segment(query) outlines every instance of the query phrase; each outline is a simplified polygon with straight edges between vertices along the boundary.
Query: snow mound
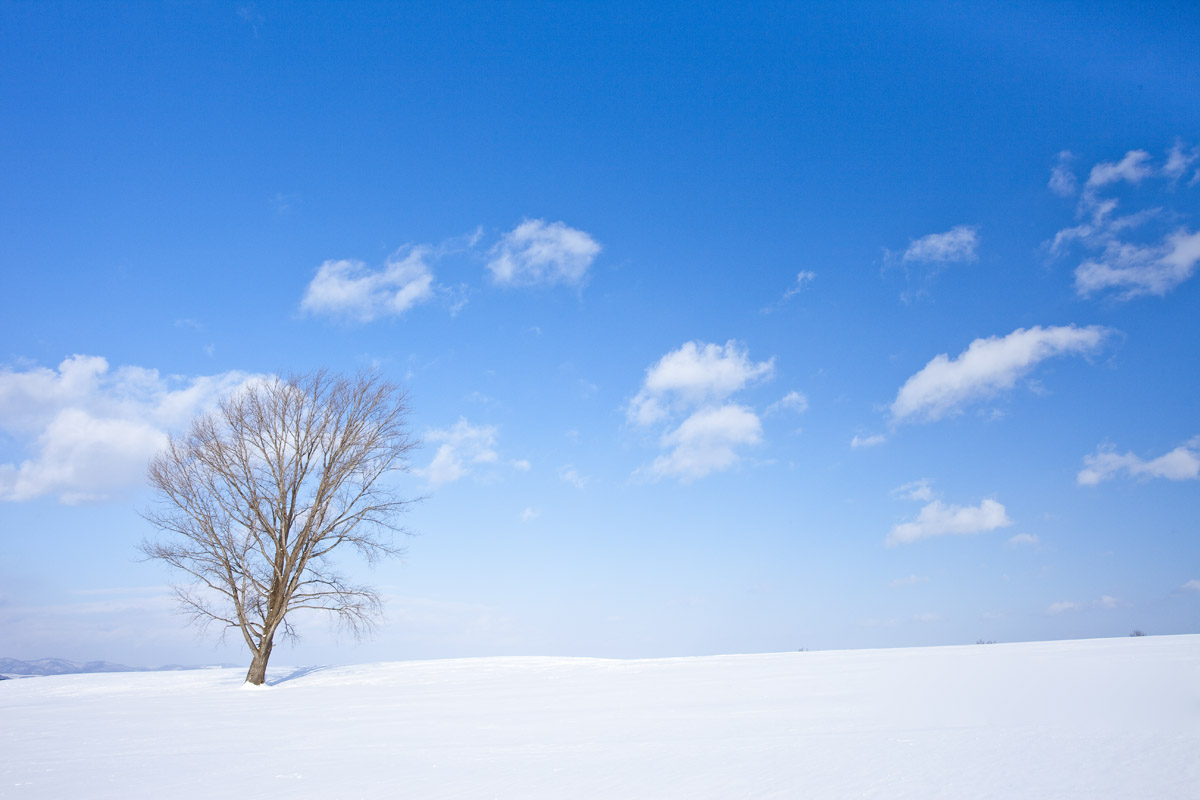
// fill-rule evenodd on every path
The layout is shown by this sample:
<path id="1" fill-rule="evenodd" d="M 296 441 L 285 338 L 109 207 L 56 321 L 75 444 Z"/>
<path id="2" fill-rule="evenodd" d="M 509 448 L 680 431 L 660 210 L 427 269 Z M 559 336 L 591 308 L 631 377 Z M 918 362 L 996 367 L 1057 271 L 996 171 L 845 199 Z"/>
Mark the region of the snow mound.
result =
<path id="1" fill-rule="evenodd" d="M 0 796 L 27 798 L 223 797 L 349 798 L 632 798 L 855 797 L 888 798 L 1180 798 L 1197 796 L 1200 771 L 1200 635 L 956 647 L 753 655 L 630 661 L 563 658 L 490 658 L 334 667 L 272 668 L 269 691 L 243 691 L 243 671 L 70 675 L 0 683 Z"/>

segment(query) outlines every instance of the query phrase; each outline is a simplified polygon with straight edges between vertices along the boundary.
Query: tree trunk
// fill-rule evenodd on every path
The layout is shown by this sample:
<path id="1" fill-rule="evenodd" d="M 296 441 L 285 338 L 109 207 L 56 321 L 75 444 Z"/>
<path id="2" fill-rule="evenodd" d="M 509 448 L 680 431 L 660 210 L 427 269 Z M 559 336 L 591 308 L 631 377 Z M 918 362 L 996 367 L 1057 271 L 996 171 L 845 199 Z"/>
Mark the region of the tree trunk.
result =
<path id="1" fill-rule="evenodd" d="M 253 658 L 246 677 L 246 682 L 252 685 L 262 685 L 266 679 L 265 675 L 268 662 L 273 645 L 273 641 L 266 641 L 260 647 L 258 651 Z"/>

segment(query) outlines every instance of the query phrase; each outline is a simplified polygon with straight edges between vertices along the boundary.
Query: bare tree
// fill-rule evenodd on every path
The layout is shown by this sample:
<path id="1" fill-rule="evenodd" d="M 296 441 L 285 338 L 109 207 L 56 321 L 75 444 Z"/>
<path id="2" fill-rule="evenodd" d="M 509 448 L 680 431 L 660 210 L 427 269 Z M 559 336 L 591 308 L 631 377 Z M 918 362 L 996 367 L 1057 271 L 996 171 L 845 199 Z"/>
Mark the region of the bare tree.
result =
<path id="1" fill-rule="evenodd" d="M 371 372 L 349 377 L 317 372 L 258 381 L 221 401 L 216 411 L 196 418 L 186 435 L 174 437 L 149 465 L 149 479 L 159 502 L 143 516 L 167 536 L 142 543 L 143 552 L 188 574 L 189 582 L 174 587 L 182 607 L 199 624 L 239 630 L 253 656 L 246 681 L 262 685 L 276 635 L 296 637 L 288 613 L 313 608 L 331 613 L 357 637 L 370 628 L 381 609 L 380 597 L 371 587 L 355 585 L 339 572 L 332 558 L 335 550 L 356 550 L 369 562 L 402 553 L 393 536 L 403 532 L 397 518 L 414 500 L 401 498 L 389 482 L 390 473 L 409 470 L 408 455 L 418 444 L 407 428 L 408 399 L 404 391 Z"/>

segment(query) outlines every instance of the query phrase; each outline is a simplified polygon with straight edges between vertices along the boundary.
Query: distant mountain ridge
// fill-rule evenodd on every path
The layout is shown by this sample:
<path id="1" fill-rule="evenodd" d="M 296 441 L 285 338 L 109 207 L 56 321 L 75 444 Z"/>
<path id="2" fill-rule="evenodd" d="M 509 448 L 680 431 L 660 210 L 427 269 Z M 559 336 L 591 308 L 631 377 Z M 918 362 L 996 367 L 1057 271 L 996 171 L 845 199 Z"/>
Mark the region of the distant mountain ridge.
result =
<path id="1" fill-rule="evenodd" d="M 156 667 L 133 667 L 106 661 L 75 662 L 59 658 L 44 658 L 31 661 L 25 661 L 9 658 L 0 658 L 0 677 L 13 676 L 23 677 L 80 674 L 133 672 L 172 671 L 219 668 L 230 666 L 225 664 L 196 666 L 188 666 L 173 664 Z"/>

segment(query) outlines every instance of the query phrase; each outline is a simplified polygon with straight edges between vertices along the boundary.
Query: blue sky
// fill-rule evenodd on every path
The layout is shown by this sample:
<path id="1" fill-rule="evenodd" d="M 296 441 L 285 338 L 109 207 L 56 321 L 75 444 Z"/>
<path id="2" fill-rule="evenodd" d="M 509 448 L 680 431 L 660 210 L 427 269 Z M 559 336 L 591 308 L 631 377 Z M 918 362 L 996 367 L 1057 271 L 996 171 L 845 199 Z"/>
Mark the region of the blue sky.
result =
<path id="1" fill-rule="evenodd" d="M 411 388 L 413 429 L 425 440 L 401 486 L 429 498 L 409 515 L 408 559 L 363 571 L 390 599 L 376 638 L 354 646 L 312 619 L 283 660 L 334 662 L 496 654 L 642 656 L 1003 641 L 1200 631 L 1200 419 L 1196 401 L 1200 296 L 1200 15 L 1190 4 L 812 5 L 367 4 L 179 3 L 121 5 L 4 3 L 0 8 L 0 240 L 7 291 L 0 293 L 0 655 L 164 663 L 243 659 L 235 643 L 213 644 L 174 617 L 164 569 L 138 560 L 146 460 L 171 432 L 255 373 L 374 367 Z"/>

